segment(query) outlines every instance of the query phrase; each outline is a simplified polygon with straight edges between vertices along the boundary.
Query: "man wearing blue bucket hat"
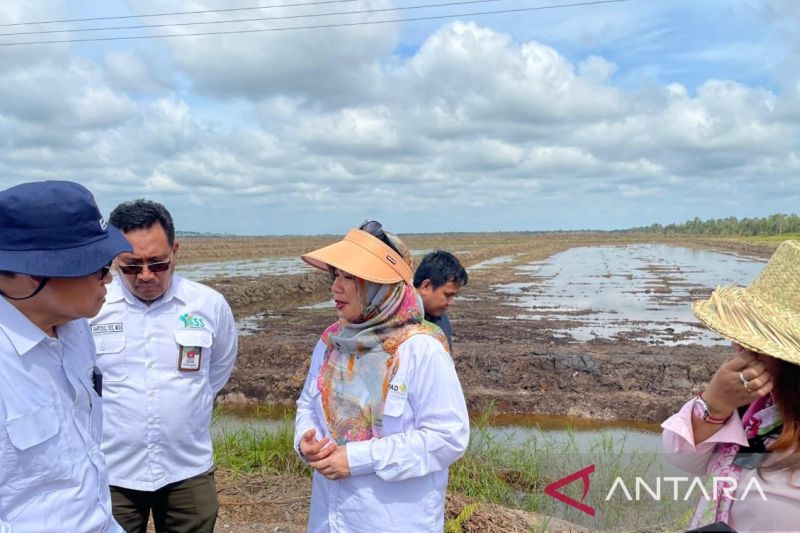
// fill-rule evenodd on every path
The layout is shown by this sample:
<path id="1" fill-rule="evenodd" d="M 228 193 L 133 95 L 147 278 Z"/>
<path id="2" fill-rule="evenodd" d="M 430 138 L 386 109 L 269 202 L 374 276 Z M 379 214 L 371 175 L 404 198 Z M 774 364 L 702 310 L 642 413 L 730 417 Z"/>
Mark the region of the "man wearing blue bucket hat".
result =
<path id="1" fill-rule="evenodd" d="M 90 532 L 122 532 L 112 516 L 106 466 L 100 447 L 102 417 L 94 346 L 86 318 L 94 316 L 104 303 L 111 261 L 121 252 L 131 252 L 131 245 L 120 232 L 105 223 L 90 192 L 76 182 L 50 181 L 21 184 L 0 192 L 0 382 L 0 531 L 18 533 L 51 531 Z"/>

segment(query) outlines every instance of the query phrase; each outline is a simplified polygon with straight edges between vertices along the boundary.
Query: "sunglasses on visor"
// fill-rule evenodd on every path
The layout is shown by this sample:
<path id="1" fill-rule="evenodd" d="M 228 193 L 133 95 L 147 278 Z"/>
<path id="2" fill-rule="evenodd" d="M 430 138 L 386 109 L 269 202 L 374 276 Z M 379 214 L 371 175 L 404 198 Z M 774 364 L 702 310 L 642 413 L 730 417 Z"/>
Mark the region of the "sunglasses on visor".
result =
<path id="1" fill-rule="evenodd" d="M 364 221 L 358 229 L 364 231 L 377 238 L 387 245 L 400 255 L 402 255 L 391 241 L 383 230 L 381 222 L 374 221 Z"/>

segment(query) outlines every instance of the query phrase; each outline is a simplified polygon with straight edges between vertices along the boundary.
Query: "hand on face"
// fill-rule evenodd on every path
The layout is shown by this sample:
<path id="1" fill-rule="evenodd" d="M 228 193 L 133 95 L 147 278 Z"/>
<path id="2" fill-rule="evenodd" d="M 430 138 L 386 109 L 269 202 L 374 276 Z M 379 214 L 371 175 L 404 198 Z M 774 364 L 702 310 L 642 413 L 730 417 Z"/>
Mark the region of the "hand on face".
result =
<path id="1" fill-rule="evenodd" d="M 703 395 L 713 416 L 727 417 L 737 408 L 751 403 L 758 398 L 765 396 L 772 391 L 777 376 L 773 375 L 775 367 L 770 357 L 748 350 L 734 343 L 735 355 L 729 359 L 716 371 Z"/>

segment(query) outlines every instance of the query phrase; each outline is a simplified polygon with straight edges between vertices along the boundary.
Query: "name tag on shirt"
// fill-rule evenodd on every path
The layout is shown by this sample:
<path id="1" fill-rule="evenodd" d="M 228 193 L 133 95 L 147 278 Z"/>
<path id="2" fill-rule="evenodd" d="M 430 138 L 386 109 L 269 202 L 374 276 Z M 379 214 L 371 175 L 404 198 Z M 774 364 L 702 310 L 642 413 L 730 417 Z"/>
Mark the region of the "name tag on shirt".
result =
<path id="1" fill-rule="evenodd" d="M 213 336 L 210 331 L 198 329 L 183 329 L 174 331 L 176 341 L 179 348 L 178 369 L 181 371 L 197 371 L 201 369 L 201 360 L 203 348 L 211 348 Z"/>
<path id="2" fill-rule="evenodd" d="M 178 369 L 182 371 L 198 371 L 201 367 L 202 348 L 198 346 L 180 346 L 180 353 Z"/>

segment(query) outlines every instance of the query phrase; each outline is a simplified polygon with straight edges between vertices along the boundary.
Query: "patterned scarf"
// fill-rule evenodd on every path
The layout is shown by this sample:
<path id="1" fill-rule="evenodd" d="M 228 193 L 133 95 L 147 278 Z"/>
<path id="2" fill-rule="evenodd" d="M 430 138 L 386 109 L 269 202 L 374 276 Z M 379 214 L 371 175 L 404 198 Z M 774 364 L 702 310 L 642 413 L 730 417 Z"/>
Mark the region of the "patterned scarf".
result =
<path id="1" fill-rule="evenodd" d="M 340 320 L 326 329 L 321 338 L 327 347 L 323 364 L 317 382 L 321 395 L 325 420 L 332 436 L 339 445 L 383 436 L 383 412 L 389 385 L 399 366 L 398 348 L 407 339 L 416 334 L 428 334 L 437 338 L 447 350 L 447 340 L 439 327 L 424 321 L 421 300 L 415 289 L 403 282 L 386 285 L 376 284 L 356 278 L 363 309 L 361 322 L 355 323 Z"/>
<path id="2" fill-rule="evenodd" d="M 741 447 L 737 444 L 729 443 L 720 445 L 708 470 L 708 476 L 706 480 L 706 489 L 711 499 L 707 499 L 701 495 L 691 523 L 690 528 L 694 528 L 719 521 L 729 522 L 731 507 L 734 500 L 725 489 L 729 487 L 738 486 L 742 471 L 742 467 L 732 463 Z M 761 437 L 770 433 L 782 424 L 782 418 L 778 407 L 770 394 L 757 400 L 750 405 L 744 415 L 742 421 L 746 438 Z M 714 488 L 715 478 L 730 478 L 736 481 L 718 481 Z M 776 439 L 768 437 L 765 441 L 767 448 Z"/>

